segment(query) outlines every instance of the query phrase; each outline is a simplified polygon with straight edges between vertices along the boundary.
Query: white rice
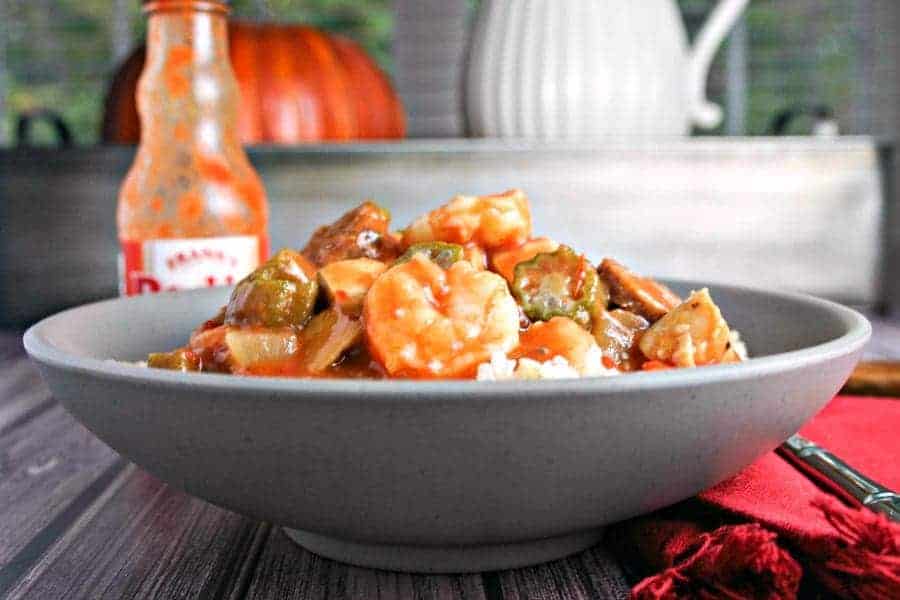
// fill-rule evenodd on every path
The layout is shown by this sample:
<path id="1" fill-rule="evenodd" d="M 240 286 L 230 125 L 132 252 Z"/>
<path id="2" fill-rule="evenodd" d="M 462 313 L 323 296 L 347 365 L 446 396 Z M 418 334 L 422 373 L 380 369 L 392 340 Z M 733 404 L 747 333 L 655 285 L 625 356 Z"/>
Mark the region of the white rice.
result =
<path id="1" fill-rule="evenodd" d="M 148 368 L 148 364 L 146 360 L 130 361 L 119 360 L 111 358 L 107 358 L 104 362 L 108 363 L 112 363 L 125 365 L 136 366 L 144 368 Z"/>
<path id="2" fill-rule="evenodd" d="M 731 347 L 743 362 L 749 359 L 749 355 L 747 347 L 741 338 L 740 333 L 736 330 L 730 330 L 729 336 L 729 340 Z"/>
<path id="3" fill-rule="evenodd" d="M 529 358 L 511 359 L 502 352 L 498 351 L 492 353 L 490 361 L 480 364 L 477 371 L 476 379 L 482 381 L 495 381 L 519 379 L 523 380 L 575 378 L 589 376 L 607 376 L 618 375 L 620 371 L 613 369 L 608 369 L 602 365 L 602 356 L 598 347 L 592 347 L 585 356 L 585 367 L 580 372 L 562 356 L 556 356 L 544 362 L 540 362 Z"/>
<path id="4" fill-rule="evenodd" d="M 602 362 L 602 354 L 598 346 L 593 346 L 586 352 L 584 369 L 580 372 L 562 356 L 556 356 L 542 363 L 528 358 L 512 359 L 499 350 L 492 353 L 490 361 L 478 365 L 476 379 L 482 381 L 558 379 L 600 376 L 612 376 L 622 374 L 616 369 L 607 369 Z M 737 330 L 731 330 L 729 336 L 730 345 L 742 360 L 747 360 L 749 356 L 746 346 Z"/>

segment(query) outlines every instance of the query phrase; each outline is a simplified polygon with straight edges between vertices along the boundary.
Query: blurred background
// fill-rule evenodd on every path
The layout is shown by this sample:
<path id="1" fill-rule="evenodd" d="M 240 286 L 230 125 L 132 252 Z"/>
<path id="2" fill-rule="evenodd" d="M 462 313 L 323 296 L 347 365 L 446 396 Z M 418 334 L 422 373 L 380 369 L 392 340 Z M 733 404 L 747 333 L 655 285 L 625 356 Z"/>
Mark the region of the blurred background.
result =
<path id="1" fill-rule="evenodd" d="M 715 0 L 566 0 L 232 0 L 233 18 L 250 22 L 307 25 L 354 39 L 387 79 L 377 98 L 399 98 L 399 116 L 348 136 L 267 135 L 244 140 L 266 184 L 273 215 L 273 245 L 300 245 L 314 226 L 370 196 L 392 208 L 398 225 L 458 192 L 480 193 L 521 186 L 533 200 L 539 232 L 571 240 L 595 256 L 615 255 L 637 268 L 658 275 L 794 289 L 815 293 L 872 310 L 891 311 L 900 296 L 893 140 L 900 124 L 900 4 L 892 0 L 761 0 L 722 2 L 732 7 L 717 15 Z M 115 294 L 115 200 L 137 138 L 132 96 L 146 23 L 137 0 L 2 0 L 0 16 L 0 321 L 23 323 L 62 306 Z M 690 43 L 706 47 L 710 72 L 688 52 Z M 373 123 L 382 104 L 370 101 Z M 721 108 L 721 116 L 701 101 L 705 98 Z M 54 253 L 48 238 L 66 248 Z M 670 90 L 691 89 L 684 99 Z"/>
<path id="2" fill-rule="evenodd" d="M 895 128 L 900 101 L 897 30 L 899 8 L 890 0 L 753 0 L 713 61 L 707 95 L 722 106 L 726 116 L 720 125 L 702 135 L 762 135 L 770 133 L 780 114 L 806 108 L 782 133 L 810 134 L 814 119 L 808 109 L 821 107 L 833 114 L 842 134 L 882 134 Z M 89 144 L 99 141 L 104 97 L 112 75 L 143 37 L 146 23 L 137 0 L 5 0 L 0 6 L 0 139 L 0 144 L 13 144 L 17 116 L 42 107 L 57 111 L 70 127 L 76 143 Z M 387 72 L 404 80 L 392 50 L 398 17 L 396 11 L 416 4 L 389 0 L 233 0 L 233 15 L 254 20 L 298 22 L 347 35 L 358 41 Z M 437 17 L 447 38 L 458 28 L 461 36 L 478 7 L 478 0 L 428 2 L 436 12 L 421 11 L 417 17 L 428 21 Z M 712 0 L 677 0 L 689 35 L 696 33 L 716 3 Z M 410 135 L 435 135 L 423 124 L 436 114 L 410 114 Z M 48 125 L 36 126 L 35 143 L 52 143 L 55 134 Z M 454 13 L 454 4 L 466 14 L 463 21 Z M 409 14 L 399 16 L 409 33 Z"/>

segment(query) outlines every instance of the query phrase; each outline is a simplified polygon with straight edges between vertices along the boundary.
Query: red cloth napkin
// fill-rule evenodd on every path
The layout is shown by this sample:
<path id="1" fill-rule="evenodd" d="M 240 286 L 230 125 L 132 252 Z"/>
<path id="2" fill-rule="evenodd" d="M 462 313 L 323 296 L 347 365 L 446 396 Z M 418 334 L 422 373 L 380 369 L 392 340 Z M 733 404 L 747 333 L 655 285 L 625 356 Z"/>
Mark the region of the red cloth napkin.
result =
<path id="1" fill-rule="evenodd" d="M 727 598 L 783 599 L 801 597 L 832 597 L 870 599 L 900 599 L 900 525 L 868 510 L 846 506 L 774 452 L 759 459 L 736 476 L 681 504 L 613 526 L 609 532 L 609 541 L 630 564 L 638 565 L 649 575 L 632 588 L 632 599 Z M 877 481 L 895 490 L 900 490 L 900 399 L 838 396 L 800 433 L 825 447 Z"/>

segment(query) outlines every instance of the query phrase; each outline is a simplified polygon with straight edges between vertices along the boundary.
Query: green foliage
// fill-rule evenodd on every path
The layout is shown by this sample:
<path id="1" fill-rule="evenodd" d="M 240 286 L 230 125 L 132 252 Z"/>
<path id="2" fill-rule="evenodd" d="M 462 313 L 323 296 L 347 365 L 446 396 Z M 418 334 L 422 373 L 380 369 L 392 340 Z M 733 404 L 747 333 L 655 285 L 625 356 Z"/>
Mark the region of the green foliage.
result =
<path id="1" fill-rule="evenodd" d="M 111 0 L 0 0 L 7 3 L 4 14 L 9 16 L 6 23 L 0 23 L 0 43 L 6 38 L 6 59 L 0 69 L 5 69 L 6 97 L 4 118 L 6 131 L 14 131 L 17 115 L 38 108 L 49 108 L 61 114 L 72 130 L 77 143 L 88 144 L 97 142 L 108 81 L 115 69 L 113 32 L 114 4 Z M 235 0 L 232 5 L 235 17 L 303 23 L 349 36 L 361 43 L 382 66 L 390 70 L 390 40 L 392 32 L 391 0 Z M 127 0 L 124 17 L 135 41 L 142 39 L 146 24 L 138 0 Z M 41 145 L 54 142 L 50 127 L 35 127 L 33 138 Z"/>
<path id="2" fill-rule="evenodd" d="M 748 84 L 745 121 L 747 135 L 761 135 L 767 132 L 772 119 L 777 113 L 791 106 L 821 104 L 831 107 L 835 114 L 846 122 L 857 107 L 851 106 L 852 97 L 864 83 L 855 71 L 861 61 L 873 61 L 874 57 L 864 55 L 858 41 L 865 33 L 854 28 L 854 3 L 848 0 L 752 0 L 744 15 L 748 34 L 747 65 Z M 691 35 L 695 34 L 717 1 L 713 0 L 678 0 Z M 725 83 L 726 53 L 724 48 L 716 56 L 711 69 L 709 91 L 710 99 L 725 107 Z M 711 134 L 723 133 L 719 128 Z"/>
<path id="3" fill-rule="evenodd" d="M 36 108 L 56 109 L 71 126 L 78 144 L 97 141 L 106 85 L 115 67 L 114 6 L 119 6 L 126 30 L 138 41 L 146 26 L 137 0 L 0 0 L 0 45 L 5 41 L 5 57 L 0 56 L 0 84 L 5 84 L 5 131 L 13 131 L 15 115 Z M 764 134 L 774 114 L 792 105 L 818 103 L 831 106 L 840 119 L 859 111 L 861 106 L 851 104 L 867 83 L 860 77 L 861 65 L 875 58 L 863 53 L 860 40 L 874 32 L 858 30 L 857 5 L 849 0 L 752 0 L 746 15 L 749 42 L 746 128 L 748 134 Z M 233 0 L 234 15 L 241 18 L 300 22 L 350 36 L 362 44 L 378 62 L 391 71 L 390 43 L 392 32 L 392 0 Z M 716 2 L 712 0 L 678 0 L 692 36 Z M 712 66 L 710 98 L 724 105 L 726 53 L 721 51 Z M 38 142 L 51 142 L 49 128 L 38 128 Z M 468 0 L 474 8 L 478 0 Z"/>
<path id="4" fill-rule="evenodd" d="M 391 65 L 390 42 L 392 31 L 392 0 L 302 0 L 236 0 L 232 3 L 233 13 L 236 17 L 247 17 L 307 24 L 328 31 L 344 34 L 360 42 L 378 62 L 389 70 Z"/>

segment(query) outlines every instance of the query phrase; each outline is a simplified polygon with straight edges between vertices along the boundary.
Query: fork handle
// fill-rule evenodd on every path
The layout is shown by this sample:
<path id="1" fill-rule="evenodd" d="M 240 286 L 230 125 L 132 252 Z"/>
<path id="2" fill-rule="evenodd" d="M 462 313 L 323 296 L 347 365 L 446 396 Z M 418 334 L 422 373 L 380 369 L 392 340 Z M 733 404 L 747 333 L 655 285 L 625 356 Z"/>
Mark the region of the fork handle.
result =
<path id="1" fill-rule="evenodd" d="M 900 522 L 900 495 L 867 477 L 827 450 L 799 435 L 793 435 L 778 448 L 781 454 L 819 482 L 840 493 L 848 499 L 872 510 L 884 514 L 891 520 Z"/>

